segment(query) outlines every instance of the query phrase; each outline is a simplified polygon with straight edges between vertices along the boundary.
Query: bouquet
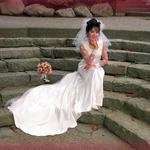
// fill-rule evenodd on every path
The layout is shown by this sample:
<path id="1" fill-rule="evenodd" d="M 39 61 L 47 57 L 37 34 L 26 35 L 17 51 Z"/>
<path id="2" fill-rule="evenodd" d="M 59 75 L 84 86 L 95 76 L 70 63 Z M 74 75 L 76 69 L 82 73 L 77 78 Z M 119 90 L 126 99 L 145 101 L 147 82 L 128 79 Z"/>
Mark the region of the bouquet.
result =
<path id="1" fill-rule="evenodd" d="M 52 73 L 52 69 L 51 65 L 47 62 L 41 62 L 43 63 L 39 63 L 37 66 L 37 72 L 41 74 L 41 79 L 42 79 L 46 82 L 51 82 L 47 79 L 47 75 L 51 73 Z"/>

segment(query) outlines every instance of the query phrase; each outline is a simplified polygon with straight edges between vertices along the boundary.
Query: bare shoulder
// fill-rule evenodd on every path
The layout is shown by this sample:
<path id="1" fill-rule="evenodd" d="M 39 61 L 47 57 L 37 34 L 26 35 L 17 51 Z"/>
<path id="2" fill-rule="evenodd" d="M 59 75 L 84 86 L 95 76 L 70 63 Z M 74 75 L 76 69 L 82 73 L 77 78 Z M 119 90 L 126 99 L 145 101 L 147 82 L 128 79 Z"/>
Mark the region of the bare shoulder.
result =
<path id="1" fill-rule="evenodd" d="M 85 49 L 85 46 L 84 42 L 81 42 L 80 45 L 80 49 Z"/>

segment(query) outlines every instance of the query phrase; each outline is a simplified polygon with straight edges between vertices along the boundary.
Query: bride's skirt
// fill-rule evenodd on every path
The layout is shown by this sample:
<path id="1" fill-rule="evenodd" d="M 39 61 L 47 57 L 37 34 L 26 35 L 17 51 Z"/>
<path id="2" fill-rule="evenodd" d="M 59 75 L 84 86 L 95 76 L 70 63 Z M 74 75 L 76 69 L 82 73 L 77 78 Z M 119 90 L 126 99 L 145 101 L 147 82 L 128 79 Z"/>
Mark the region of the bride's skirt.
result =
<path id="1" fill-rule="evenodd" d="M 25 92 L 22 96 L 14 98 L 10 100 L 11 104 L 7 107 L 13 114 L 16 127 L 20 128 L 20 129 L 29 134 L 38 136 L 42 136 L 60 134 L 66 132 L 68 128 L 72 128 L 77 126 L 77 119 L 81 116 L 81 112 L 90 111 L 92 108 L 97 109 L 99 108 L 96 106 L 102 106 L 103 102 L 103 78 L 105 73 L 103 68 L 97 64 L 97 67 L 86 70 L 84 68 L 85 64 L 81 61 L 78 66 L 78 70 L 67 74 L 62 79 L 57 82 L 53 84 L 47 84 L 38 86 L 30 89 Z"/>

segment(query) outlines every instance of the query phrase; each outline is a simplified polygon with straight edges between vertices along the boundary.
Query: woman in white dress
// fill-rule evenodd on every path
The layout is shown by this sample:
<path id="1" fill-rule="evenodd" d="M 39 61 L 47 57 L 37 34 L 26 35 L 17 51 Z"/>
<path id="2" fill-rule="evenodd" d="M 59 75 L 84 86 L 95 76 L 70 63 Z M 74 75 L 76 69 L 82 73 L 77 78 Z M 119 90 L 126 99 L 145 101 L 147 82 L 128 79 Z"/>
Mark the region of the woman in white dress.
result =
<path id="1" fill-rule="evenodd" d="M 67 74 L 62 79 L 57 82 L 53 84 L 46 84 L 35 87 L 28 90 L 23 94 L 8 101 L 9 107 L 7 104 L 7 107 L 13 114 L 16 127 L 19 128 L 26 133 L 37 136 L 41 136 L 52 135 L 60 134 L 66 132 L 68 128 L 73 128 L 77 126 L 77 120 L 81 115 L 82 112 L 90 111 L 92 109 L 98 109 L 98 106 L 102 106 L 103 102 L 103 80 L 105 72 L 102 66 L 107 64 L 107 51 L 105 39 L 107 39 L 102 32 L 101 28 L 101 24 L 98 20 L 93 18 L 85 21 L 80 31 L 77 35 L 75 42 L 74 42 L 77 47 L 79 47 L 83 58 L 78 65 L 78 70 Z"/>

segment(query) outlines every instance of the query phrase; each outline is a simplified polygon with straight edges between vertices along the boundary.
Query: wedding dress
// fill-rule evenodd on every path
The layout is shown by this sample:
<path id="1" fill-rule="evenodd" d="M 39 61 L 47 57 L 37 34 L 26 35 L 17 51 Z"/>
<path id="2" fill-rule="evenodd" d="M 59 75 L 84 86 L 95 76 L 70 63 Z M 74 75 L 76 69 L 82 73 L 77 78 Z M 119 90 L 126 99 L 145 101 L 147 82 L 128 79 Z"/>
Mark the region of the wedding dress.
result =
<path id="1" fill-rule="evenodd" d="M 11 99 L 12 103 L 7 107 L 11 113 L 13 113 L 15 124 L 17 128 L 19 128 L 26 133 L 37 136 L 41 136 L 52 135 L 60 134 L 66 132 L 68 128 L 73 128 L 77 126 L 77 120 L 81 115 L 81 113 L 89 111 L 93 108 L 98 110 L 98 106 L 102 106 L 103 102 L 103 79 L 105 74 L 104 70 L 100 65 L 100 61 L 102 53 L 103 42 L 101 39 L 98 43 L 98 48 L 95 52 L 95 57 L 93 63 L 97 66 L 88 70 L 84 69 L 86 63 L 84 58 L 79 62 L 77 71 L 72 72 L 67 74 L 60 80 L 53 84 L 46 84 L 31 88 L 25 92 L 25 93 L 18 97 Z M 88 42 L 84 42 L 83 44 L 86 50 L 90 53 L 92 53 L 92 49 L 89 46 Z"/>

